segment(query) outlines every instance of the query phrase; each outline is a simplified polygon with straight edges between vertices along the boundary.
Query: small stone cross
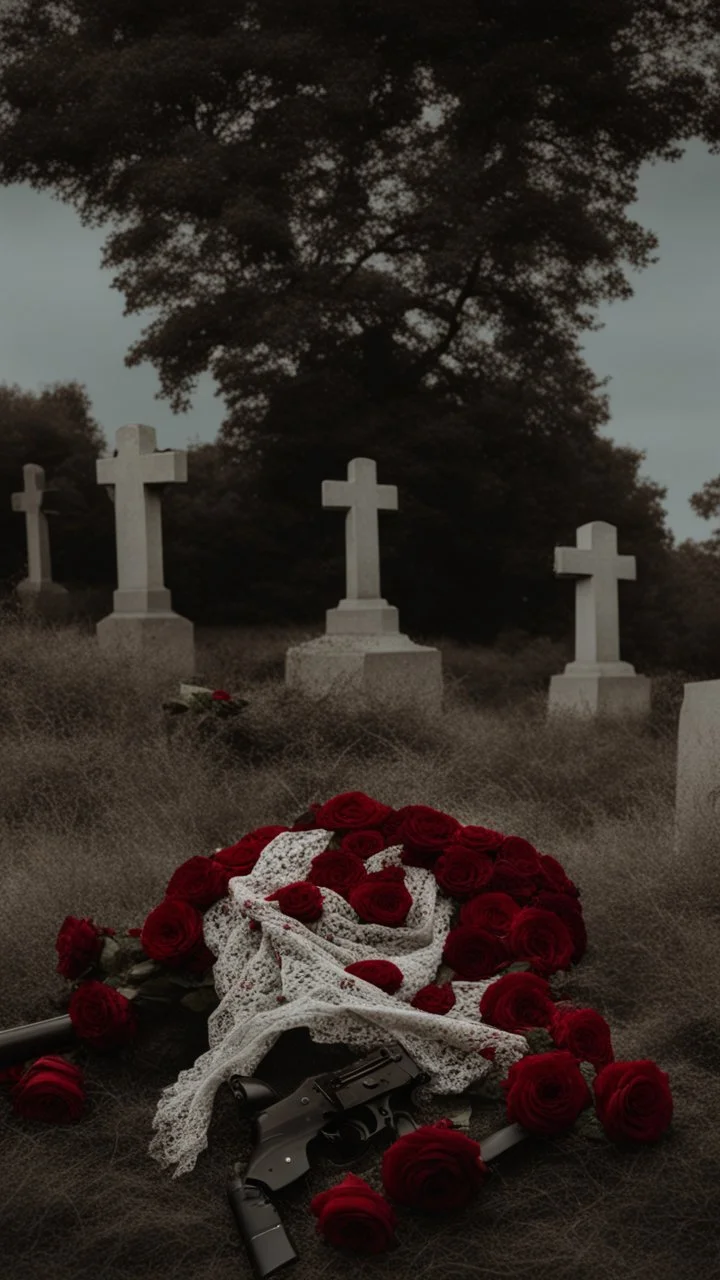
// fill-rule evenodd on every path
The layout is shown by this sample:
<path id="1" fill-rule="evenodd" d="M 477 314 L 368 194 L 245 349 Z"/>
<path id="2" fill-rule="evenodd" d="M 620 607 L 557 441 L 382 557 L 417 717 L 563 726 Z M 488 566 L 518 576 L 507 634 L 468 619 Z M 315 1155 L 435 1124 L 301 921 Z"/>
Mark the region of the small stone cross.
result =
<path id="1" fill-rule="evenodd" d="M 581 579 L 576 585 L 576 663 L 593 665 L 619 662 L 619 637 L 618 580 L 636 580 L 636 560 L 634 556 L 617 554 L 617 527 L 603 521 L 594 521 L 577 528 L 577 547 L 555 547 L 554 552 L 554 572 L 561 577 L 577 577 Z"/>
<path id="2" fill-rule="evenodd" d="M 326 480 L 322 482 L 322 506 L 349 508 L 346 519 L 346 595 L 347 601 L 380 599 L 380 576 L 378 510 L 398 510 L 398 491 L 395 485 L 378 484 L 376 462 L 367 458 L 353 458 L 348 465 L 348 477 L 346 481 Z"/>
<path id="3" fill-rule="evenodd" d="M 33 586 L 41 587 L 50 583 L 52 578 L 48 527 L 47 519 L 41 508 L 45 489 L 45 473 L 43 467 L 32 463 L 28 463 L 23 466 L 24 491 L 11 494 L 12 510 L 25 513 L 27 546 L 28 570 L 27 582 Z"/>
<path id="4" fill-rule="evenodd" d="M 129 425 L 117 429 L 115 456 L 96 461 L 97 483 L 114 487 L 118 577 L 118 588 L 114 593 L 114 612 L 119 613 L 147 613 L 166 612 L 171 609 L 171 594 L 164 584 L 163 554 L 160 493 L 152 487 L 167 483 L 187 481 L 187 451 L 156 451 L 156 433 L 154 428 L 142 425 Z"/>

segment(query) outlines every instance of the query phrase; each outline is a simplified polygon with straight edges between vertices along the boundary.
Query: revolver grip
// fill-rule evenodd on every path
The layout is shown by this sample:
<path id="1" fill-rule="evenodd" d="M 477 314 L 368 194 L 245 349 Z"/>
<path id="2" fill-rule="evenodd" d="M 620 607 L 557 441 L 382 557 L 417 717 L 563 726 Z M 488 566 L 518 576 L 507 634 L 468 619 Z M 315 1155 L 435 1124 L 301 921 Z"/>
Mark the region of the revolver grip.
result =
<path id="1" fill-rule="evenodd" d="M 297 1255 L 292 1246 L 276 1210 L 261 1185 L 244 1179 L 236 1166 L 232 1172 L 227 1186 L 228 1199 L 257 1276 L 263 1280 L 281 1268 L 297 1260 Z"/>

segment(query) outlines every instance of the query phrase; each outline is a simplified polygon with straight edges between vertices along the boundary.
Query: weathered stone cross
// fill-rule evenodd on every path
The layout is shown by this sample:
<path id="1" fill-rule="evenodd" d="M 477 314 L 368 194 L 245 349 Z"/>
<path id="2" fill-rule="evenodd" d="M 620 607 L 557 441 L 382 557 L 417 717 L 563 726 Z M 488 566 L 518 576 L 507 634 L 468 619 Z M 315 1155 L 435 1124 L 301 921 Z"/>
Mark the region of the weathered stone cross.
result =
<path id="1" fill-rule="evenodd" d="M 25 513 L 28 566 L 27 583 L 39 587 L 49 585 L 52 577 L 49 539 L 47 519 L 41 508 L 45 489 L 45 473 L 43 467 L 32 463 L 28 463 L 23 466 L 23 475 L 24 487 L 22 492 L 13 493 L 11 497 L 13 511 Z"/>
<path id="2" fill-rule="evenodd" d="M 367 458 L 354 458 L 348 463 L 348 481 L 322 481 L 322 506 L 349 508 L 346 520 L 346 596 L 348 600 L 380 600 L 380 576 L 378 510 L 398 510 L 398 491 L 395 485 L 378 484 L 376 462 Z"/>
<path id="3" fill-rule="evenodd" d="M 151 486 L 187 481 L 187 453 L 183 451 L 156 451 L 156 433 L 154 428 L 142 425 L 127 425 L 116 431 L 116 456 L 98 460 L 96 464 L 97 483 L 114 486 L 118 579 L 118 588 L 114 593 L 114 613 L 150 614 L 171 611 L 171 595 L 164 582 L 161 512 L 161 496 Z"/>
<path id="4" fill-rule="evenodd" d="M 581 579 L 576 585 L 576 643 L 575 664 L 592 665 L 619 662 L 619 637 L 618 580 L 636 580 L 636 558 L 629 555 L 617 555 L 617 527 L 603 521 L 594 521 L 577 528 L 577 547 L 555 547 L 554 552 L 554 572 L 561 577 L 577 577 Z"/>

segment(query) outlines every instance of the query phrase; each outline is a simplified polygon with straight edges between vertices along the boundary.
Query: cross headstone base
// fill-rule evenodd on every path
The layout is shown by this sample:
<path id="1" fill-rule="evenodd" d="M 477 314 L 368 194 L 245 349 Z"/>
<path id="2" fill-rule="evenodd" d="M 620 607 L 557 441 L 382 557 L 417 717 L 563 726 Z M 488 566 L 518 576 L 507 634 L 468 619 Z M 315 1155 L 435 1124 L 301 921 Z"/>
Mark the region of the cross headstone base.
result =
<path id="1" fill-rule="evenodd" d="M 142 613 L 111 613 L 99 622 L 95 630 L 100 651 L 120 657 L 139 658 L 161 654 L 165 668 L 174 670 L 184 677 L 195 669 L 194 628 L 191 621 L 169 610 L 152 614 Z"/>
<path id="2" fill-rule="evenodd" d="M 63 586 L 50 580 L 38 583 L 26 578 L 17 583 L 16 593 L 22 612 L 29 617 L 51 622 L 64 621 L 69 617 L 71 602 L 68 590 Z"/>
<path id="3" fill-rule="evenodd" d="M 354 699 L 365 696 L 382 700 L 383 704 L 422 706 L 426 711 L 437 712 L 442 711 L 442 660 L 440 651 L 432 647 L 417 645 L 402 633 L 381 635 L 326 635 L 287 649 L 285 663 L 285 682 L 288 687 L 298 689 L 314 699 L 331 693 L 346 694 Z"/>
<path id="4" fill-rule="evenodd" d="M 381 598 L 373 599 L 351 599 L 343 598 L 336 608 L 326 610 L 326 635 L 386 635 L 399 634 L 399 614 L 396 607 L 388 605 L 387 601 Z"/>
<path id="5" fill-rule="evenodd" d="M 551 677 L 548 702 L 548 714 L 573 712 L 585 715 L 604 715 L 622 717 L 648 715 L 651 702 L 651 682 L 648 677 L 636 673 L 632 664 L 619 661 L 595 664 L 575 662 L 567 663 L 563 674 Z"/>
<path id="6" fill-rule="evenodd" d="M 716 858 L 720 833 L 720 680 L 685 683 L 678 727 L 675 814 L 675 850 L 680 855 L 712 854 Z"/>

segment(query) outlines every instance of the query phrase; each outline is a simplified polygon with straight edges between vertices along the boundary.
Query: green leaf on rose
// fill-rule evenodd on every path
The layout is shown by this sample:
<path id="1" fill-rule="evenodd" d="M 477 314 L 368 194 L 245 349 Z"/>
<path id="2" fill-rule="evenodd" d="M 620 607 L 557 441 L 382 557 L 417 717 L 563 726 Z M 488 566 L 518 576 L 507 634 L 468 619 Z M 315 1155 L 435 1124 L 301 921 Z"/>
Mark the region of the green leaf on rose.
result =
<path id="1" fill-rule="evenodd" d="M 117 941 L 112 936 L 105 936 L 103 939 L 103 945 L 97 962 L 99 967 L 103 972 L 108 974 L 112 973 L 115 968 L 121 949 Z"/>
<path id="2" fill-rule="evenodd" d="M 189 992 L 180 999 L 180 1004 L 189 1010 L 201 1014 L 206 1014 L 211 1012 L 218 1007 L 219 1002 L 215 993 L 205 987 Z"/>
<path id="3" fill-rule="evenodd" d="M 118 992 L 120 994 L 124 996 L 130 1001 L 135 1000 L 139 994 L 138 989 L 133 987 L 120 986 L 116 986 L 113 984 L 108 983 L 107 985 L 113 985 Z"/>
<path id="4" fill-rule="evenodd" d="M 583 1061 L 579 1063 L 579 1068 L 583 1077 L 590 1088 L 591 1088 L 597 1074 L 597 1069 L 593 1064 L 587 1061 Z"/>
<path id="5" fill-rule="evenodd" d="M 128 971 L 128 977 L 142 981 L 161 971 L 161 967 L 158 962 L 151 960 L 144 960 L 130 968 Z"/>
<path id="6" fill-rule="evenodd" d="M 139 992 L 144 997 L 151 997 L 158 996 L 165 997 L 173 994 L 173 985 L 169 978 L 166 974 L 161 974 L 156 977 L 147 980 L 140 985 Z"/>
<path id="7" fill-rule="evenodd" d="M 589 1141 L 601 1142 L 605 1143 L 607 1140 L 605 1132 L 599 1119 L 593 1108 L 587 1108 L 581 1113 L 573 1127 L 573 1132 L 578 1134 L 580 1137 Z"/>
<path id="8" fill-rule="evenodd" d="M 435 981 L 437 985 L 443 985 L 447 982 L 452 980 L 455 971 L 452 967 L 441 962 Z"/>
<path id="9" fill-rule="evenodd" d="M 204 984 L 204 978 L 185 974 L 174 970 L 167 975 L 170 982 L 174 985 L 191 990 L 195 990 Z"/>
<path id="10" fill-rule="evenodd" d="M 504 973 L 523 972 L 530 970 L 531 964 L 525 961 L 516 961 L 503 971 Z"/>
<path id="11" fill-rule="evenodd" d="M 489 1074 L 486 1078 L 473 1087 L 473 1093 L 478 1095 L 482 1098 L 491 1101 L 505 1101 L 505 1093 L 496 1072 Z"/>
<path id="12" fill-rule="evenodd" d="M 552 1050 L 556 1047 L 553 1039 L 549 1032 L 545 1028 L 540 1027 L 521 1032 L 529 1045 L 531 1054 L 538 1054 L 548 1052 Z"/>
<path id="13" fill-rule="evenodd" d="M 447 1118 L 451 1120 L 455 1128 L 466 1131 L 469 1129 L 470 1123 L 472 1116 L 472 1103 L 469 1103 L 460 1110 L 452 1113 L 448 1112 Z"/>

